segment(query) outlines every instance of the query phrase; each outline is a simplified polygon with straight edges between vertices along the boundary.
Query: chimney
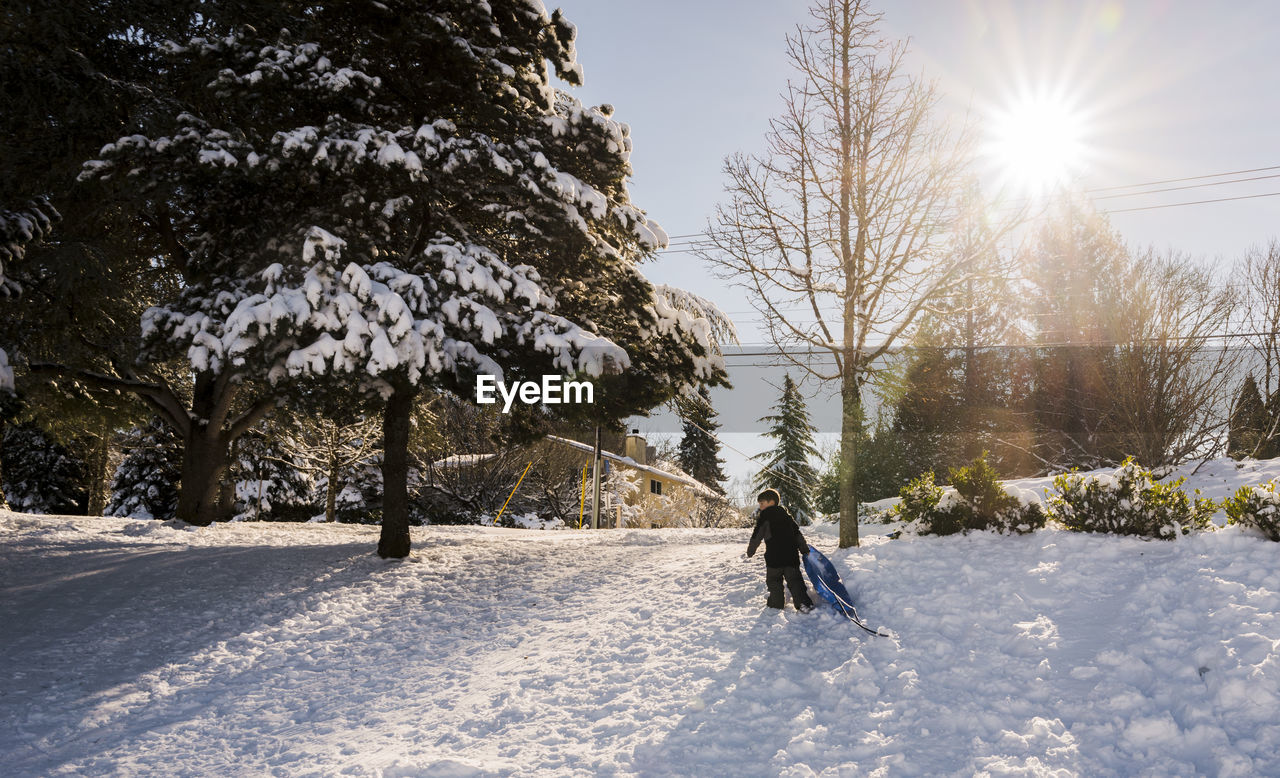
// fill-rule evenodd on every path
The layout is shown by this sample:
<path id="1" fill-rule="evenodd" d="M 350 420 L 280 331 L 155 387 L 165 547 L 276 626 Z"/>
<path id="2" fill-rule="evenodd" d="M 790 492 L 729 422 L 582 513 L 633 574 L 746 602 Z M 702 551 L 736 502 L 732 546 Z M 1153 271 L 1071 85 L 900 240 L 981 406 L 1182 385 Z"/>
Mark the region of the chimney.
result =
<path id="1" fill-rule="evenodd" d="M 632 429 L 631 434 L 627 435 L 625 442 L 624 455 L 632 459 L 639 464 L 647 464 L 647 450 L 646 441 L 644 437 L 640 435 L 638 429 Z"/>

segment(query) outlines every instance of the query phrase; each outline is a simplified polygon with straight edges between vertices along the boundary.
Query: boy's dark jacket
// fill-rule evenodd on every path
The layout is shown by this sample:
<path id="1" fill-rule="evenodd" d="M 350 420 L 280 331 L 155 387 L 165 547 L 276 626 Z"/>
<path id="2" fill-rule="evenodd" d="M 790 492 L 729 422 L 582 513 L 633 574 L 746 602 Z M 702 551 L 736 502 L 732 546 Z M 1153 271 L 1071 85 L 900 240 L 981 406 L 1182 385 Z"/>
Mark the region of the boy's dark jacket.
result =
<path id="1" fill-rule="evenodd" d="M 796 567 L 800 565 L 800 554 L 808 554 L 808 546 L 798 526 L 789 512 L 780 505 L 771 505 L 760 512 L 747 551 L 747 557 L 753 556 L 762 541 L 766 545 L 765 559 L 767 567 Z"/>

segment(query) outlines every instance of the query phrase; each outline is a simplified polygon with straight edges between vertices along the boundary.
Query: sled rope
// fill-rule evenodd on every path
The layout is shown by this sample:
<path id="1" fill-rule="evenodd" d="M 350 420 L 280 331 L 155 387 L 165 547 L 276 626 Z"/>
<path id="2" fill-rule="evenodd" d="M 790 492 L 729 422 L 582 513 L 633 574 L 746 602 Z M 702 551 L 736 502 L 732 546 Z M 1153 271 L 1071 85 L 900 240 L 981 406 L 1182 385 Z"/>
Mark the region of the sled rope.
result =
<path id="1" fill-rule="evenodd" d="M 849 610 L 845 611 L 841 612 L 854 623 L 865 631 L 871 634 L 883 637 L 889 637 L 891 636 L 872 629 L 864 624 L 857 616 L 857 612 L 853 605 L 847 602 L 836 593 L 828 586 L 824 582 L 823 587 L 828 593 L 842 605 Z"/>

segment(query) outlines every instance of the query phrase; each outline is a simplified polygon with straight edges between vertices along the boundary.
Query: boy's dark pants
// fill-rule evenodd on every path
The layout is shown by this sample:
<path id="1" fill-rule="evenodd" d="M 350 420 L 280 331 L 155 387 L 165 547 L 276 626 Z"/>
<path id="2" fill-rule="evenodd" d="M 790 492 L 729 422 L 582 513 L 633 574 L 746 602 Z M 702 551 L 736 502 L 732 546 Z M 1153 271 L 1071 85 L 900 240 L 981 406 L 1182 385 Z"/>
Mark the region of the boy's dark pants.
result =
<path id="1" fill-rule="evenodd" d="M 796 608 L 809 607 L 813 605 L 798 566 L 791 567 L 766 567 L 766 582 L 769 594 L 766 605 L 771 608 L 782 609 L 785 604 L 783 585 L 784 578 L 790 590 L 793 604 Z"/>

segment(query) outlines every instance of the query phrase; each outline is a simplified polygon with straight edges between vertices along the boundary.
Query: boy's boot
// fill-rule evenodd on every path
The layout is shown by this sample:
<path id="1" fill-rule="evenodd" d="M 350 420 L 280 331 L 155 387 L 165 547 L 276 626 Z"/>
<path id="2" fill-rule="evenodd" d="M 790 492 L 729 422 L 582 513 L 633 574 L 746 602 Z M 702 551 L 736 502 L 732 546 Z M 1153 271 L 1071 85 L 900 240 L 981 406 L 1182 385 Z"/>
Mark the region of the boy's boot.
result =
<path id="1" fill-rule="evenodd" d="M 791 593 L 792 601 L 797 610 L 805 612 L 813 609 L 813 603 L 809 596 L 807 587 L 801 575 L 799 567 L 785 568 L 784 576 Z"/>

